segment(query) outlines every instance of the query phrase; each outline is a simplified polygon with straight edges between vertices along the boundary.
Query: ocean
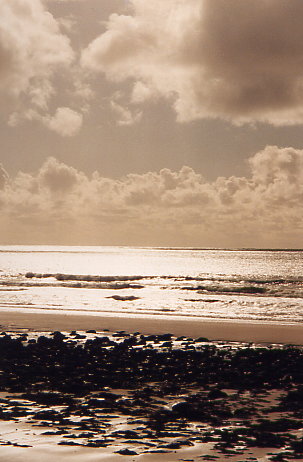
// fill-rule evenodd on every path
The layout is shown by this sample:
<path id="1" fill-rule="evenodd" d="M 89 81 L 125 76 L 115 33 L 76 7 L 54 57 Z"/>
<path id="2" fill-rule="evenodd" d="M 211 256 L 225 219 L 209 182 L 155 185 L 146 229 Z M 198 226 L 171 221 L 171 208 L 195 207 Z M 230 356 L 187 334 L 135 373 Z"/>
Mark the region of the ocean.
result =
<path id="1" fill-rule="evenodd" d="M 257 320 L 265 322 L 274 321 L 288 323 L 299 323 L 303 321 L 303 250 L 243 250 L 116 247 L 16 246 L 0 246 L 0 310 L 36 311 L 55 310 L 70 312 L 84 312 L 136 313 L 152 315 L 195 317 L 235 320 Z"/>

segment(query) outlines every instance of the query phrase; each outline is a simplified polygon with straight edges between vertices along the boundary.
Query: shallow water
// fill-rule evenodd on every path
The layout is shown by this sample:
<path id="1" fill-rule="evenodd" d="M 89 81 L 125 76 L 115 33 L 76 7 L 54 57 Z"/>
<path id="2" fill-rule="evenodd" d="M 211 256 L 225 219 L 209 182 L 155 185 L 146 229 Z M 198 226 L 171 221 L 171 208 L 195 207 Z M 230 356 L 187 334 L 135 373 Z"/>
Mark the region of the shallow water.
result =
<path id="1" fill-rule="evenodd" d="M 141 313 L 214 318 L 293 322 L 303 322 L 303 251 L 249 250 L 162 249 L 156 248 L 104 247 L 15 246 L 1 246 L 0 251 L 0 309 L 18 308 L 22 310 L 31 309 L 74 310 Z"/>

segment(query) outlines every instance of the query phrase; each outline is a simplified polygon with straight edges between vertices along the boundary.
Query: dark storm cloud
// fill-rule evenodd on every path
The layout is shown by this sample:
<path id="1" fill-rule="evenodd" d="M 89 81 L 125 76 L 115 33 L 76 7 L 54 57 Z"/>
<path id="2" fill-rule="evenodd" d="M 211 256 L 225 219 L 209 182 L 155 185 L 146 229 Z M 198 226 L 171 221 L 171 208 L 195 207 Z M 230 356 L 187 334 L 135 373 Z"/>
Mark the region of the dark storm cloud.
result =
<path id="1" fill-rule="evenodd" d="M 179 122 L 201 118 L 223 118 L 238 123 L 261 121 L 278 125 L 303 123 L 303 27 L 303 4 L 301 0 L 255 0 L 248 2 L 241 0 L 156 0 L 150 4 L 142 0 L 132 0 L 133 15 L 112 15 L 109 19 L 106 32 L 97 37 L 84 51 L 82 57 L 82 65 L 91 71 L 104 73 L 108 79 L 118 82 L 131 78 L 134 82 L 133 103 L 142 103 L 150 98 L 165 97 L 174 105 Z"/>

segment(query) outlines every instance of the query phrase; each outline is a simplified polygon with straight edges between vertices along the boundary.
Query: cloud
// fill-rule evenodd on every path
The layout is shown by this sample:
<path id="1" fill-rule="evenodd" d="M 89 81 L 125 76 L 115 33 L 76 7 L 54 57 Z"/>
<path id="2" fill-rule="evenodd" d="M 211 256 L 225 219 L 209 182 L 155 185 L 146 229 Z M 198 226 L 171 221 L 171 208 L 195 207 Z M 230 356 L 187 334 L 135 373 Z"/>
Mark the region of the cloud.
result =
<path id="1" fill-rule="evenodd" d="M 277 148 L 277 146 L 268 146 L 262 151 L 258 153 L 249 161 L 252 169 L 254 181 L 257 183 L 265 184 L 269 184 L 285 182 L 295 187 L 300 185 L 303 181 L 303 158 L 302 151 L 290 147 L 281 149 Z"/>
<path id="2" fill-rule="evenodd" d="M 127 126 L 132 125 L 140 120 L 142 116 L 142 112 L 140 111 L 136 111 L 132 112 L 128 107 L 125 107 L 117 102 L 113 100 L 111 102 L 111 108 L 114 112 L 116 114 L 117 120 L 117 124 L 123 126 Z"/>
<path id="3" fill-rule="evenodd" d="M 51 129 L 64 136 L 71 136 L 78 131 L 82 123 L 82 114 L 65 107 L 59 107 L 53 117 L 49 115 L 49 103 L 59 92 L 58 78 L 65 80 L 72 86 L 74 78 L 71 71 L 75 58 L 75 54 L 71 46 L 69 38 L 60 31 L 60 21 L 55 19 L 47 10 L 42 0 L 11 0 L 7 2 L 0 2 L 0 100 L 2 104 L 2 110 L 9 114 L 9 125 L 14 126 L 24 120 L 39 120 Z"/>
<path id="4" fill-rule="evenodd" d="M 6 171 L 0 163 L 0 189 L 3 189 L 7 183 L 9 178 L 9 177 Z"/>
<path id="5" fill-rule="evenodd" d="M 55 115 L 51 117 L 45 117 L 43 120 L 44 124 L 50 129 L 54 131 L 62 136 L 74 136 L 80 129 L 82 125 L 83 120 L 83 116 L 82 114 L 71 109 L 67 107 L 59 107 L 56 111 Z"/>
<path id="6" fill-rule="evenodd" d="M 88 1 L 86 0 L 45 0 L 49 3 L 75 3 L 83 1 Z"/>
<path id="7" fill-rule="evenodd" d="M 15 112 L 11 114 L 8 120 L 8 125 L 15 127 L 19 125 L 23 120 L 36 121 L 40 122 L 49 129 L 64 137 L 68 137 L 76 135 L 82 127 L 83 121 L 83 114 L 67 107 L 58 107 L 54 115 L 48 114 L 44 114 L 34 109 L 29 109 L 21 113 Z M 86 112 L 87 108 L 83 106 L 81 111 Z"/>
<path id="8" fill-rule="evenodd" d="M 107 30 L 89 44 L 82 54 L 82 66 L 94 73 L 102 73 L 110 80 L 117 83 L 132 81 L 134 88 L 130 98 L 133 104 L 141 104 L 153 98 L 163 97 L 173 105 L 180 123 L 205 118 L 222 118 L 238 124 L 246 123 L 267 122 L 276 125 L 303 124 L 303 31 L 302 27 L 303 5 L 302 0 L 256 0 L 249 2 L 238 0 L 155 0 L 149 4 L 143 0 L 131 0 L 132 15 L 111 14 L 107 24 Z"/>
<path id="9" fill-rule="evenodd" d="M 52 158 L 48 158 L 39 171 L 37 178 L 40 188 L 45 188 L 49 189 L 52 193 L 59 193 L 66 192 L 71 190 L 75 187 L 77 183 L 81 182 L 84 176 L 72 167 L 68 166 L 63 163 L 58 162 L 56 159 L 51 157 Z"/>
<path id="10" fill-rule="evenodd" d="M 68 38 L 60 33 L 58 24 L 52 15 L 45 10 L 40 0 L 10 0 L 10 2 L 1 2 L 0 7 L 1 20 L 0 31 L 0 88 L 18 97 L 23 93 L 28 93 L 36 104 L 35 93 L 42 89 L 47 99 L 50 90 L 44 87 L 50 85 L 49 76 L 61 66 L 68 66 L 72 61 L 74 57 Z"/>
<path id="11" fill-rule="evenodd" d="M 33 228 L 36 234 L 31 242 L 46 242 L 90 244 L 232 246 L 301 247 L 303 220 L 302 208 L 303 200 L 303 150 L 268 146 L 250 158 L 249 163 L 251 171 L 247 177 L 220 177 L 210 183 L 190 167 L 184 166 L 178 172 L 168 169 L 140 174 L 131 174 L 119 179 L 104 178 L 97 172 L 89 176 L 53 158 L 48 159 L 36 173 L 20 173 L 9 179 L 4 169 L 0 170 L 1 185 L 0 194 L 1 215 L 0 224 L 6 222 L 0 233 L 2 242 L 10 242 L 11 236 L 9 229 L 14 229 L 14 238 L 22 242 Z"/>

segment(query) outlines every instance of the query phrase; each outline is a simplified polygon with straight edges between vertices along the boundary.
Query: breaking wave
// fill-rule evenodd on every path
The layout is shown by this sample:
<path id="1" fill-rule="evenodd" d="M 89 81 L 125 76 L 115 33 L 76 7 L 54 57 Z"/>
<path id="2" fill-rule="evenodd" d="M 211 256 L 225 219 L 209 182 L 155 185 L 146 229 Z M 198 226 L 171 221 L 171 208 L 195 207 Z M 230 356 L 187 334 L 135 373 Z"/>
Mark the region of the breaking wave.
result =
<path id="1" fill-rule="evenodd" d="M 55 273 L 57 274 L 47 273 L 39 273 L 27 272 L 25 275 L 26 278 L 31 279 L 35 278 L 39 279 L 46 278 L 54 278 L 59 281 L 75 281 L 98 282 L 104 282 L 125 281 L 134 281 L 141 280 L 145 278 L 144 276 L 103 276 L 87 275 L 69 274 Z"/>
<path id="2" fill-rule="evenodd" d="M 198 292 L 199 293 L 204 293 L 208 292 L 215 293 L 220 293 L 224 294 L 225 293 L 248 294 L 264 294 L 267 292 L 266 288 L 255 286 L 241 286 L 237 287 L 219 286 L 197 286 L 195 287 L 183 287 L 183 289 L 188 290 L 194 290 Z"/>
<path id="3" fill-rule="evenodd" d="M 140 284 L 120 283 L 93 283 L 79 282 L 71 283 L 73 282 L 67 283 L 50 283 L 28 282 L 5 281 L 1 281 L 0 284 L 1 286 L 10 287 L 16 287 L 16 290 L 22 290 L 22 288 L 41 287 L 64 287 L 69 288 L 92 289 L 141 289 L 146 286 Z"/>
<path id="4" fill-rule="evenodd" d="M 122 275 L 101 275 L 81 274 L 47 273 L 28 272 L 17 277 L 0 277 L 0 287 L 15 288 L 24 289 L 32 287 L 61 287 L 87 289 L 139 289 L 155 287 L 159 289 L 174 290 L 194 292 L 201 294 L 217 294 L 221 296 L 228 295 L 242 296 L 299 298 L 303 299 L 303 277 L 245 277 L 237 275 L 199 275 L 195 277 L 174 275 L 166 276 Z"/>
<path id="5" fill-rule="evenodd" d="M 189 276 L 184 277 L 184 281 L 195 281 L 199 282 L 206 281 L 218 282 L 237 283 L 243 283 L 243 282 L 251 284 L 261 284 L 259 285 L 268 284 L 303 284 L 303 276 L 294 277 L 294 276 L 286 278 L 276 277 L 245 277 L 237 275 L 231 276 L 226 276 L 222 275 L 210 276 L 206 275 L 204 276 L 199 276 L 195 277 Z"/>
<path id="6" fill-rule="evenodd" d="M 185 277 L 183 281 L 190 284 L 181 286 L 183 290 L 195 291 L 201 294 L 213 293 L 225 295 L 224 294 L 264 296 L 294 298 L 303 298 L 303 277 L 290 277 L 286 278 L 276 277 L 255 277 L 227 276 L 229 277 L 219 275 L 207 277 L 209 276 L 190 277 Z M 180 287 L 174 287 L 177 289 Z"/>

